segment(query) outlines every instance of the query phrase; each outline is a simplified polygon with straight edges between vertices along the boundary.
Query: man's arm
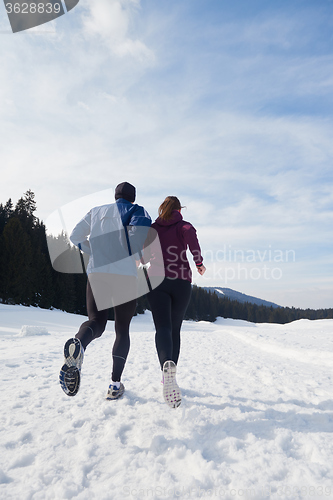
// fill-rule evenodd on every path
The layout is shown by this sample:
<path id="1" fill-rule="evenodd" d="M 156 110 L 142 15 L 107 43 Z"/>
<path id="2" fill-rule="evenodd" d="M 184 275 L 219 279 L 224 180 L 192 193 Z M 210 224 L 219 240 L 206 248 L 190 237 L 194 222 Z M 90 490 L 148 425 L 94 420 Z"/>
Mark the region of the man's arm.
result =
<path id="1" fill-rule="evenodd" d="M 82 251 L 88 254 L 91 254 L 91 250 L 89 242 L 88 237 L 90 233 L 91 218 L 91 214 L 89 211 L 84 218 L 80 220 L 73 230 L 70 236 L 70 239 L 73 244 L 81 247 Z"/>

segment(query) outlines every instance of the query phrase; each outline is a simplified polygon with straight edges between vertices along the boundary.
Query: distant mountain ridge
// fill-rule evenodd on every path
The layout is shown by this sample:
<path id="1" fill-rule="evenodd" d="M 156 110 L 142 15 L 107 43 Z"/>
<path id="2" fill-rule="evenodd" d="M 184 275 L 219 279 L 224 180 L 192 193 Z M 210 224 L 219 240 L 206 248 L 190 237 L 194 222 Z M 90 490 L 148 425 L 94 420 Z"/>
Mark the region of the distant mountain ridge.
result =
<path id="1" fill-rule="evenodd" d="M 199 287 L 208 291 L 217 293 L 219 297 L 220 296 L 225 297 L 231 300 L 235 300 L 241 303 L 246 303 L 246 302 L 255 304 L 259 306 L 261 305 L 269 307 L 277 308 L 282 307 L 271 302 L 258 298 L 244 294 L 245 293 L 238 292 L 229 288 L 217 287 Z"/>

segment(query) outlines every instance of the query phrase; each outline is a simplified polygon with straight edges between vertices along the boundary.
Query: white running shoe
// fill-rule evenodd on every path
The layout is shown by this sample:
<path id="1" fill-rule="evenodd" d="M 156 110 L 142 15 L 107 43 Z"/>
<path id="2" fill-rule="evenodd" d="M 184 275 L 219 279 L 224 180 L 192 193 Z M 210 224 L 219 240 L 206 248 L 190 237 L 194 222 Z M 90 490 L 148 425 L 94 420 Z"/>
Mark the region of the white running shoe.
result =
<path id="1" fill-rule="evenodd" d="M 123 394 L 125 389 L 123 384 L 121 382 L 119 388 L 115 385 L 110 384 L 109 387 L 106 397 L 107 400 L 112 400 L 120 398 Z"/>
<path id="2" fill-rule="evenodd" d="M 181 402 L 181 392 L 179 387 L 176 381 L 176 370 L 177 368 L 175 363 L 171 360 L 165 362 L 163 366 L 163 396 L 165 401 L 170 408 L 176 408 L 180 406 Z"/>
<path id="3" fill-rule="evenodd" d="M 64 364 L 60 371 L 59 378 L 60 384 L 64 392 L 69 396 L 75 396 L 79 390 L 80 384 L 80 374 L 84 356 L 84 350 L 81 343 L 79 339 L 75 338 L 71 338 L 65 343 L 64 348 L 64 358 L 65 356 Z"/>

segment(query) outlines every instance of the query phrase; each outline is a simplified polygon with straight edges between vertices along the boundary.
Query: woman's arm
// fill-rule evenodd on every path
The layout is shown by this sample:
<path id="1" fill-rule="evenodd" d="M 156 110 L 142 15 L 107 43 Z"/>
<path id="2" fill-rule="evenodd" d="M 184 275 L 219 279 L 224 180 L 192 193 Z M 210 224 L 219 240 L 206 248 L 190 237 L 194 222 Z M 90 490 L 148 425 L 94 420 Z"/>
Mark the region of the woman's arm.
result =
<path id="1" fill-rule="evenodd" d="M 193 256 L 193 259 L 197 267 L 197 269 L 200 275 L 204 274 L 206 270 L 205 266 L 203 264 L 203 258 L 201 254 L 201 250 L 197 236 L 195 228 L 190 224 L 188 223 L 183 226 L 183 234 L 185 242 L 188 245 L 189 249 Z"/>

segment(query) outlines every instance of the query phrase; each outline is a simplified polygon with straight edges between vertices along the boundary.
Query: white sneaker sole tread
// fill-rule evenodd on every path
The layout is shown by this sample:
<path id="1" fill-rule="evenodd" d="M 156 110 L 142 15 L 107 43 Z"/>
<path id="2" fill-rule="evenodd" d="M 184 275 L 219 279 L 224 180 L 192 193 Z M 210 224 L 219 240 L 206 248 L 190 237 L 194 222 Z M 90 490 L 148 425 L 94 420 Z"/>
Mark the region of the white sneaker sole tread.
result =
<path id="1" fill-rule="evenodd" d="M 62 388 L 66 395 L 70 396 L 74 396 L 78 393 L 80 386 L 80 373 L 84 355 L 84 351 L 81 344 L 80 339 L 73 338 L 68 340 L 65 344 L 64 349 L 64 355 L 65 359 L 59 375 L 59 381 Z"/>
<path id="2" fill-rule="evenodd" d="M 180 406 L 181 402 L 181 391 L 176 381 L 176 373 L 177 367 L 173 361 L 166 361 L 163 366 L 163 376 L 164 380 L 163 385 L 163 396 L 165 401 L 170 408 L 176 408 Z"/>

